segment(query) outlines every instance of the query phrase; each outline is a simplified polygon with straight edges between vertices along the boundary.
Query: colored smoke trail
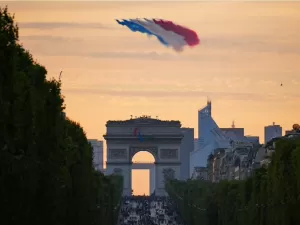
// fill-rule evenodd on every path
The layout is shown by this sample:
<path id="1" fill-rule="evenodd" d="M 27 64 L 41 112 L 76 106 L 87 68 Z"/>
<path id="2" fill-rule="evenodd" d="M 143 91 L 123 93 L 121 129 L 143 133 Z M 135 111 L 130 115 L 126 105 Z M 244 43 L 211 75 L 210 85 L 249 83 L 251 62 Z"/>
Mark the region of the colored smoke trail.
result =
<path id="1" fill-rule="evenodd" d="M 171 47 L 176 51 L 182 51 L 186 43 L 183 36 L 181 36 L 171 31 L 167 31 L 160 26 L 154 23 L 154 21 L 145 19 L 144 21 L 142 20 L 132 20 L 132 21 L 141 25 L 151 32 L 154 33 L 159 36 L 167 43 L 169 44 L 167 45 Z"/>
<path id="2" fill-rule="evenodd" d="M 164 20 L 144 19 L 129 19 L 124 21 L 116 20 L 119 24 L 123 26 L 127 26 L 132 32 L 139 32 L 145 34 L 149 36 L 154 36 L 158 39 L 160 43 L 167 47 L 171 47 L 177 52 L 182 52 L 185 46 L 190 46 L 190 47 L 198 45 L 200 41 L 195 31 L 179 25 L 174 24 L 173 22 Z"/>
<path id="3" fill-rule="evenodd" d="M 192 30 L 179 25 L 177 25 L 170 21 L 156 20 L 154 19 L 153 21 L 157 24 L 164 28 L 165 30 L 172 31 L 184 37 L 185 40 L 189 46 L 195 46 L 199 44 L 200 42 L 200 41 L 195 31 Z"/>
<path id="4" fill-rule="evenodd" d="M 139 24 L 136 23 L 131 21 L 132 20 L 124 20 L 122 21 L 116 20 L 120 25 L 127 26 L 130 30 L 134 32 L 138 32 L 153 36 L 156 36 L 157 38 L 161 43 L 162 44 L 166 46 L 168 46 L 168 43 L 164 41 L 164 39 L 156 34 L 153 33 L 148 30 L 144 27 Z"/>

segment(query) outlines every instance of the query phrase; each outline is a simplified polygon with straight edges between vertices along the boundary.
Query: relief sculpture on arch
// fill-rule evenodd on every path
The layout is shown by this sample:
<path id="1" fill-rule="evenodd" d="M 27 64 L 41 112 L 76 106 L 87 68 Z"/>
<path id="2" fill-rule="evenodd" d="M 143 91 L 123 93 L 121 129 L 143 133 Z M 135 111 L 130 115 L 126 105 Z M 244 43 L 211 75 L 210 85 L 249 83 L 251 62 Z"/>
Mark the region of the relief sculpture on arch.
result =
<path id="1" fill-rule="evenodd" d="M 108 151 L 108 155 L 109 159 L 127 159 L 127 150 L 125 149 L 109 149 Z"/>
<path id="2" fill-rule="evenodd" d="M 160 149 L 160 159 L 178 159 L 178 149 Z"/>

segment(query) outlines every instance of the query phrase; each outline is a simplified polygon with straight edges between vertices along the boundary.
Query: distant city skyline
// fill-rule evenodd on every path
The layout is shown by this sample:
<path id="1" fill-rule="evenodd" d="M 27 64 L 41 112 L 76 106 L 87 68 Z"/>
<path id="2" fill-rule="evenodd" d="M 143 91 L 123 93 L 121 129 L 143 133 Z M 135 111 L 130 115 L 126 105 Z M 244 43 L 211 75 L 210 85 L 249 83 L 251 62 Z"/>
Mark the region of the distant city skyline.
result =
<path id="1" fill-rule="evenodd" d="M 244 127 L 246 135 L 257 135 L 263 140 L 264 126 L 270 125 L 274 122 L 281 125 L 284 130 L 290 130 L 292 125 L 298 122 L 300 107 L 299 103 L 300 67 L 300 2 L 141 2 L 40 2 L 0 2 L 1 7 L 8 5 L 10 13 L 14 13 L 20 28 L 20 40 L 38 62 L 48 69 L 48 78 L 59 76 L 59 72 L 63 69 L 62 80 L 62 92 L 65 97 L 66 115 L 82 125 L 89 139 L 103 139 L 106 121 L 130 119 L 130 115 L 138 116 L 146 114 L 163 119 L 171 119 L 180 120 L 184 127 L 191 127 L 195 129 L 195 138 L 198 134 L 197 121 L 197 111 L 206 105 L 207 96 L 212 100 L 212 116 L 220 127 L 230 127 L 233 119 L 237 127 Z M 137 18 L 135 17 L 162 18 L 171 20 L 197 31 L 201 41 L 200 46 L 192 49 L 187 49 L 180 54 L 175 54 L 172 50 L 163 47 L 152 38 L 131 32 L 115 24 L 115 18 Z M 147 155 L 142 155 L 142 159 L 152 159 Z"/>

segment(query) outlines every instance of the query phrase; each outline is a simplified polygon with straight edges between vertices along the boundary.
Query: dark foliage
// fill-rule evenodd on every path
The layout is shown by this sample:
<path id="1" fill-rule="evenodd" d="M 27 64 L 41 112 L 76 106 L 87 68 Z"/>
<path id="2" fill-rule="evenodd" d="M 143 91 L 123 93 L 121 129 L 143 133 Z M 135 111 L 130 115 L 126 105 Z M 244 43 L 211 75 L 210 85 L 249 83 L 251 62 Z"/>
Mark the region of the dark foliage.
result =
<path id="1" fill-rule="evenodd" d="M 191 181 L 183 182 L 175 180 L 168 181 L 167 186 L 167 191 L 177 206 L 183 218 L 188 225 L 267 225 L 291 225 L 300 224 L 300 138 L 282 139 L 276 142 L 276 150 L 272 157 L 271 163 L 267 169 L 263 168 L 257 169 L 252 177 L 244 181 L 223 181 L 219 183 L 212 183 L 201 181 Z"/>
<path id="2" fill-rule="evenodd" d="M 68 225 L 111 225 L 115 224 L 118 211 L 118 204 L 120 200 L 123 182 L 121 177 L 117 176 L 106 177 L 102 174 L 94 170 L 92 163 L 92 149 L 81 126 L 77 123 L 64 117 L 64 101 L 61 95 L 61 85 L 60 81 L 46 79 L 47 72 L 45 68 L 34 61 L 31 55 L 18 43 L 18 28 L 14 22 L 14 17 L 9 14 L 7 8 L 0 8 L 0 217 L 1 224 L 12 225 L 26 224 L 31 225 Z"/>

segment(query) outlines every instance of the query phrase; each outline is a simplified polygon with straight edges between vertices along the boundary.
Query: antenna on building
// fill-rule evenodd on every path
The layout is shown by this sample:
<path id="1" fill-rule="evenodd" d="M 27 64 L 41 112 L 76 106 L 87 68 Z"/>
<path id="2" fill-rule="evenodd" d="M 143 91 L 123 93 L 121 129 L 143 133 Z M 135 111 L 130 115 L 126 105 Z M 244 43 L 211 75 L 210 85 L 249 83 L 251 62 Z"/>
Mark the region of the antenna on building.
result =
<path id="1" fill-rule="evenodd" d="M 211 104 L 211 101 L 209 97 L 207 95 L 207 105 Z"/>
<path id="2" fill-rule="evenodd" d="M 233 119 L 232 124 L 232 126 L 230 127 L 235 128 L 235 121 Z"/>

